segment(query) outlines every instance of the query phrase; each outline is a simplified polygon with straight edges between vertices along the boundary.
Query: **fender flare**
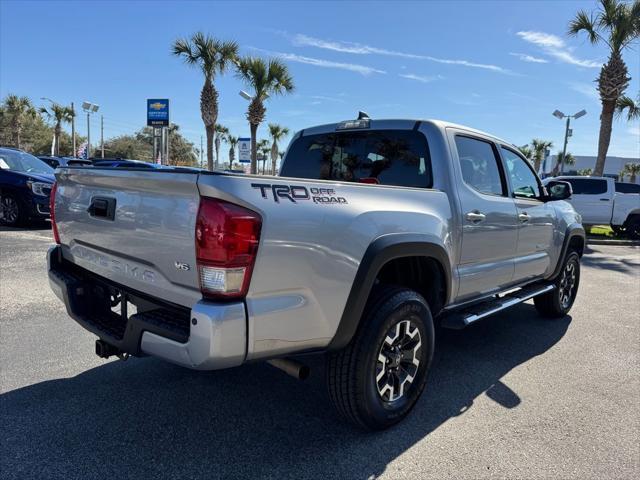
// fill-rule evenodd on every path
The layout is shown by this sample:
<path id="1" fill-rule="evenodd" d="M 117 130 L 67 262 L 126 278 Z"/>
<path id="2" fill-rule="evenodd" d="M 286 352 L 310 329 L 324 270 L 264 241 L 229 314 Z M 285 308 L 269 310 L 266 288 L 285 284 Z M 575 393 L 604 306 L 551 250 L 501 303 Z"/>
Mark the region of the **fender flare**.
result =
<path id="1" fill-rule="evenodd" d="M 419 256 L 431 258 L 438 262 L 442 268 L 445 278 L 445 299 L 449 294 L 451 287 L 451 271 L 448 253 L 442 245 L 434 241 L 434 237 L 417 234 L 389 234 L 378 238 L 369 245 L 360 263 L 355 277 L 339 324 L 335 334 L 327 348 L 330 352 L 341 349 L 349 343 L 355 334 L 360 323 L 363 312 L 377 276 L 384 265 L 390 261 L 398 258 Z"/>
<path id="2" fill-rule="evenodd" d="M 574 223 L 567 226 L 565 236 L 563 242 L 561 253 L 559 256 L 558 261 L 554 270 L 548 280 L 554 280 L 559 275 L 562 270 L 568 249 L 572 239 L 577 237 L 581 238 L 585 248 L 586 246 L 586 234 L 582 224 Z"/>

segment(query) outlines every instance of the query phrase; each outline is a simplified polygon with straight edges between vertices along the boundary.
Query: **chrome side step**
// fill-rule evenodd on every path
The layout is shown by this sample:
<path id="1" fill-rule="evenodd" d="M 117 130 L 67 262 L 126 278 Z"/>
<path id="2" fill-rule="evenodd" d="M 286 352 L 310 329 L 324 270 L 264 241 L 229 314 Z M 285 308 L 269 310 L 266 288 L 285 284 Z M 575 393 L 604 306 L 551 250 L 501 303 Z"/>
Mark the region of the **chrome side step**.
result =
<path id="1" fill-rule="evenodd" d="M 457 329 L 462 329 L 472 323 L 535 297 L 555 289 L 555 285 L 551 284 L 539 285 L 525 287 L 516 291 L 494 299 L 490 300 L 456 311 L 446 314 L 441 321 L 442 328 Z"/>

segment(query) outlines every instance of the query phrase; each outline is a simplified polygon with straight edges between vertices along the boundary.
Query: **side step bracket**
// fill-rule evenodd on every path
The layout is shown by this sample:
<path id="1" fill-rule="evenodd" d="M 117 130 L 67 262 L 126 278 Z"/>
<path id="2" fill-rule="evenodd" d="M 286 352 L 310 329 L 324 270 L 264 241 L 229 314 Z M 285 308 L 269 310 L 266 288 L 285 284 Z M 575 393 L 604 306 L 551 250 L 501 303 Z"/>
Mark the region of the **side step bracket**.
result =
<path id="1" fill-rule="evenodd" d="M 490 300 L 457 310 L 452 311 L 446 314 L 442 317 L 441 324 L 443 328 L 454 329 L 458 330 L 466 327 L 472 323 L 535 297 L 539 295 L 555 289 L 555 285 L 551 284 L 542 285 L 538 284 L 532 286 L 528 286 L 518 290 L 495 298 Z"/>

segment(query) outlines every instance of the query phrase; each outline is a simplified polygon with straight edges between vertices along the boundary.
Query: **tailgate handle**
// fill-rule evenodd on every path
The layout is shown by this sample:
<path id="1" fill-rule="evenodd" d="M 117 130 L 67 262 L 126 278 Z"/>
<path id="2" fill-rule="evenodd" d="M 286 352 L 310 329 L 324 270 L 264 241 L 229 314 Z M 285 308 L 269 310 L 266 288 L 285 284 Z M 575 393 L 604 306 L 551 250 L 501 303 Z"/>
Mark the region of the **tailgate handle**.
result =
<path id="1" fill-rule="evenodd" d="M 100 218 L 114 221 L 115 215 L 116 199 L 108 197 L 94 197 L 91 199 L 91 203 L 87 210 L 90 216 Z"/>

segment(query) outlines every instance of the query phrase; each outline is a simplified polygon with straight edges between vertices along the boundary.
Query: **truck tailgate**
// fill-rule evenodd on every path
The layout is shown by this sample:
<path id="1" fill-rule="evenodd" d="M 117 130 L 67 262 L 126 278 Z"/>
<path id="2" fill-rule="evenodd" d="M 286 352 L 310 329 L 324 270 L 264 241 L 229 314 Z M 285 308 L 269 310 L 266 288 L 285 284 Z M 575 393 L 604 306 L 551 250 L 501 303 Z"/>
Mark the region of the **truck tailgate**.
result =
<path id="1" fill-rule="evenodd" d="M 56 173 L 57 185 L 55 216 L 65 259 L 98 275 L 136 290 L 173 303 L 190 307 L 201 298 L 195 260 L 195 225 L 199 201 L 196 172 L 161 170 L 138 170 L 83 168 L 66 168 Z"/>

